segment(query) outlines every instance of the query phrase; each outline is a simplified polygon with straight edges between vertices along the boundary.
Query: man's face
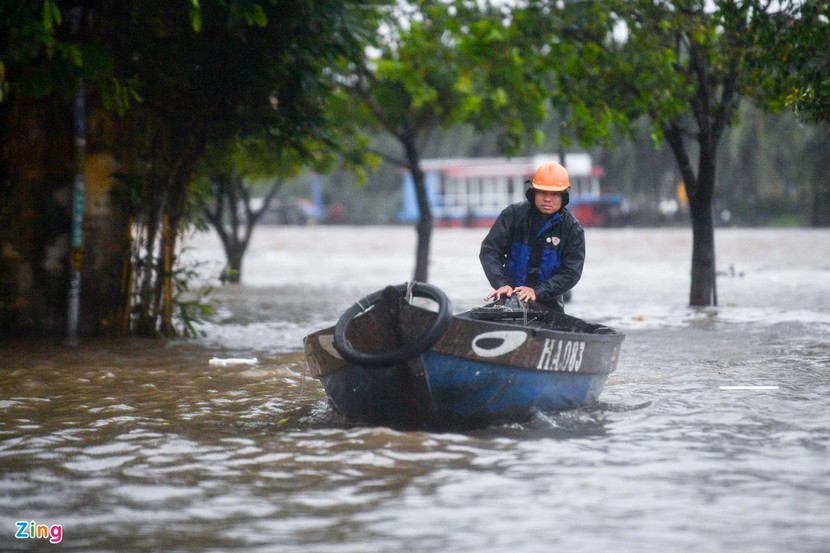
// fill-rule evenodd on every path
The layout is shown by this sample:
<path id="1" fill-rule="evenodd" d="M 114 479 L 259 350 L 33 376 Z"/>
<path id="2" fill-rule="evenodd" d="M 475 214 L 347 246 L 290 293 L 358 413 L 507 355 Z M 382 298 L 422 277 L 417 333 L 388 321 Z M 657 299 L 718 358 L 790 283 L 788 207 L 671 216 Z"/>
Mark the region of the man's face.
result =
<path id="1" fill-rule="evenodd" d="M 563 201 L 563 196 L 561 192 L 550 192 L 548 191 L 536 190 L 534 196 L 534 202 L 537 209 L 545 215 L 550 215 L 561 209 Z"/>

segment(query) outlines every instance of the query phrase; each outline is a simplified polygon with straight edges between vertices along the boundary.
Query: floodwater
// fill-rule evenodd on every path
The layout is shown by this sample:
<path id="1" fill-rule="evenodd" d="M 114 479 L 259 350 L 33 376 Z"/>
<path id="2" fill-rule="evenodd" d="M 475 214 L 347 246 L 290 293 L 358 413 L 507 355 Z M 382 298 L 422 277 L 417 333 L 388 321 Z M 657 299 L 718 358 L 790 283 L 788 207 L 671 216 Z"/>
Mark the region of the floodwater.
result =
<path id="1" fill-rule="evenodd" d="M 595 407 L 547 416 L 527 423 L 464 433 L 401 432 L 385 428 L 350 427 L 330 410 L 320 385 L 307 377 L 300 341 L 307 332 L 332 323 L 348 305 L 379 287 L 411 278 L 416 234 L 410 227 L 275 227 L 258 229 L 244 266 L 243 286 L 219 288 L 213 295 L 218 313 L 199 327 L 205 336 L 190 340 L 84 342 L 76 349 L 41 343 L 8 344 L 0 348 L 0 551 L 385 552 L 475 551 L 480 552 L 830 552 L 830 243 L 827 230 L 718 229 L 719 308 L 687 308 L 692 237 L 689 229 L 587 229 L 588 265 L 567 309 L 570 314 L 616 327 L 627 335 L 619 363 Z M 434 233 L 430 280 L 447 291 L 457 312 L 479 304 L 489 289 L 476 260 L 482 229 L 441 229 Z M 221 268 L 222 253 L 213 234 L 195 235 L 185 252 L 209 282 Z M 252 365 L 211 365 L 213 358 L 257 358 Z M 32 522 L 52 531 L 52 538 L 24 538 Z"/>

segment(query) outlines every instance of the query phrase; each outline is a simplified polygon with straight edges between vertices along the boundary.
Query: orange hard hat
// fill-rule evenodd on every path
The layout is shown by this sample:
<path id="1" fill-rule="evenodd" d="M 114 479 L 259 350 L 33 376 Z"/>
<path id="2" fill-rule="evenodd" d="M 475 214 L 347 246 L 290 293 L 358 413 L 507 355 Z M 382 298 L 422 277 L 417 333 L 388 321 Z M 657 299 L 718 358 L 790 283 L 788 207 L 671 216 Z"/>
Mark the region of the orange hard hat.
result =
<path id="1" fill-rule="evenodd" d="M 561 192 L 570 188 L 569 176 L 565 167 L 556 162 L 551 161 L 541 164 L 536 171 L 532 181 L 532 185 L 535 189 L 552 192 Z"/>

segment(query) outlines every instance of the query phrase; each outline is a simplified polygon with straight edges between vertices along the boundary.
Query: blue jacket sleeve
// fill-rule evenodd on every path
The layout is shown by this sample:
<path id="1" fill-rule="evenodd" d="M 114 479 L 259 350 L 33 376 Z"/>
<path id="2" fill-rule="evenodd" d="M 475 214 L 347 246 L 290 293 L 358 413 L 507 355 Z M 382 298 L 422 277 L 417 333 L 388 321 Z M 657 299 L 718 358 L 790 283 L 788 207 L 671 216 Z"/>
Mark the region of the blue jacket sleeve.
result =
<path id="1" fill-rule="evenodd" d="M 510 248 L 511 230 L 516 219 L 515 209 L 509 206 L 501 212 L 481 244 L 479 258 L 486 277 L 494 290 L 506 285 L 512 285 L 506 267 L 506 261 Z"/>

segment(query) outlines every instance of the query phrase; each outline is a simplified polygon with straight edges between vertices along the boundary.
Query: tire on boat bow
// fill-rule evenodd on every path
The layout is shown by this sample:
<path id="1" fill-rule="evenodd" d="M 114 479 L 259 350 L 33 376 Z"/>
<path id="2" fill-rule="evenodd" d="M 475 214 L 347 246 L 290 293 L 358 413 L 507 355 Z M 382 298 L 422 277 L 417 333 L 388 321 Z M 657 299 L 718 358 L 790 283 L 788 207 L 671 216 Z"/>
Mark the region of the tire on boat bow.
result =
<path id="1" fill-rule="evenodd" d="M 383 366 L 405 362 L 425 352 L 437 342 L 446 331 L 452 318 L 452 304 L 444 292 L 435 286 L 426 283 L 414 282 L 411 288 L 412 296 L 434 300 L 438 305 L 438 312 L 430 328 L 419 338 L 403 345 L 395 350 L 372 353 L 357 351 L 346 336 L 347 328 L 352 319 L 378 302 L 384 294 L 385 289 L 376 291 L 360 300 L 347 309 L 340 317 L 335 327 L 334 338 L 334 345 L 345 361 L 364 366 Z M 408 285 L 405 283 L 391 287 L 402 297 L 407 293 Z"/>

